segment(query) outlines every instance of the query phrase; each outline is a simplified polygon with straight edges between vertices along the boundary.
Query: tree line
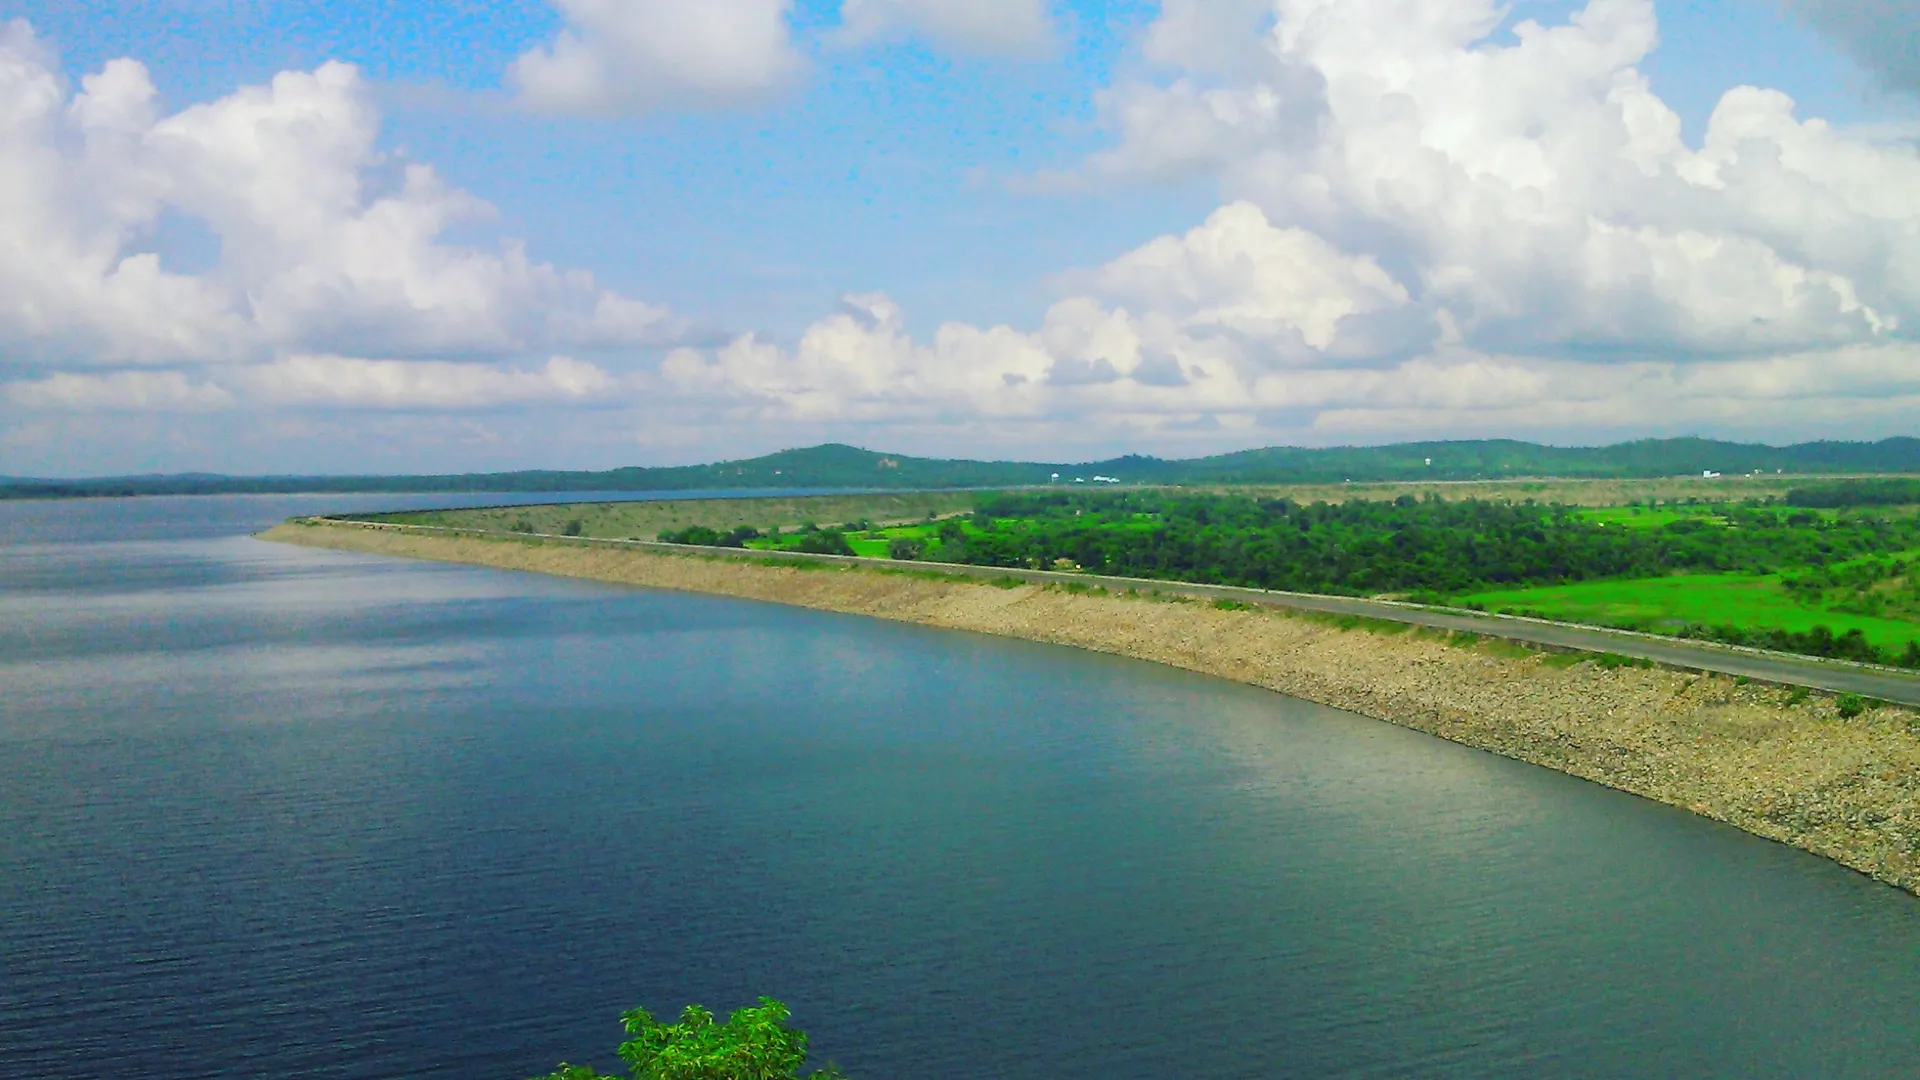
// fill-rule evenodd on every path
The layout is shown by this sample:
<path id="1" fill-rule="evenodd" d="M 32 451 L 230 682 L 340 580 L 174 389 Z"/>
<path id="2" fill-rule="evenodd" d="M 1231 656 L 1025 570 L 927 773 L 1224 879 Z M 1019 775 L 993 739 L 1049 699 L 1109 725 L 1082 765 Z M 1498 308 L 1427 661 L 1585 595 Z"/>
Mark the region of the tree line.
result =
<path id="1" fill-rule="evenodd" d="M 1762 506 L 1715 506 L 1714 517 L 1690 516 L 1650 529 L 1591 521 L 1574 506 L 1405 497 L 1389 502 L 1313 503 L 1223 495 L 1171 495 L 1154 492 L 1004 494 L 986 499 L 977 507 L 969 534 L 941 542 L 928 558 L 985 565 L 1048 567 L 1064 560 L 1094 573 L 1357 596 L 1396 593 L 1441 597 L 1482 590 L 1694 572 L 1773 572 L 1794 567 L 1819 567 L 1877 553 L 1920 546 L 1920 519 L 1855 515 L 1834 520 Z"/>

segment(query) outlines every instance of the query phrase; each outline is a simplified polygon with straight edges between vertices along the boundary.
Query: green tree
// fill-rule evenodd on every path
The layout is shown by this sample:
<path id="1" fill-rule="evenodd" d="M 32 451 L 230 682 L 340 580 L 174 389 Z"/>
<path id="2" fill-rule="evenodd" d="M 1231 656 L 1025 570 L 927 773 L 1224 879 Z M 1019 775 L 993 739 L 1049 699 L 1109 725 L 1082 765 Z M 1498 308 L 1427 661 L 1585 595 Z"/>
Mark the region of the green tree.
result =
<path id="1" fill-rule="evenodd" d="M 790 1010 L 778 1000 L 762 997 L 759 1004 L 734 1011 L 725 1023 L 716 1023 L 712 1012 L 691 1004 L 684 1009 L 678 1023 L 670 1024 L 657 1020 L 644 1009 L 633 1009 L 620 1017 L 628 1038 L 617 1050 L 635 1080 L 797 1080 L 807 1055 L 807 1035 L 788 1024 Z M 590 1067 L 562 1064 L 554 1072 L 534 1080 L 614 1080 Z M 812 1080 L 845 1080 L 832 1066 L 806 1074 Z"/>
<path id="2" fill-rule="evenodd" d="M 851 556 L 855 553 L 844 533 L 837 529 L 824 529 L 806 533 L 789 549 L 806 553 Z"/>

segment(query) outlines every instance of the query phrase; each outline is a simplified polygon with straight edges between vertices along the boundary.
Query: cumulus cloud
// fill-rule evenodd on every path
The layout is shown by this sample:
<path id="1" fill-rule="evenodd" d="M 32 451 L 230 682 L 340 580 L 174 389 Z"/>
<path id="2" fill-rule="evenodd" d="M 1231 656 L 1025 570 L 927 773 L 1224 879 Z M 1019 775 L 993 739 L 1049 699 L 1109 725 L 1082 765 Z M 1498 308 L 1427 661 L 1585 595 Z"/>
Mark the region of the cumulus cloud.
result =
<path id="1" fill-rule="evenodd" d="M 600 114 L 641 112 L 667 105 L 710 107 L 737 105 L 761 100 L 792 82 L 805 69 L 804 61 L 792 43 L 787 20 L 789 0 L 553 0 L 566 24 L 554 41 L 523 54 L 512 65 L 508 74 L 527 106 L 554 112 Z"/>
<path id="2" fill-rule="evenodd" d="M 982 329 L 960 324 L 944 325 L 927 345 L 914 342 L 905 330 L 900 308 L 884 294 L 847 296 L 842 311 L 813 324 L 790 351 L 748 334 L 709 354 L 691 349 L 675 350 L 663 363 L 660 376 L 669 387 L 697 399 L 742 403 L 735 415 L 773 419 L 899 421 L 978 412 L 1037 413 L 1039 401 L 1016 388 L 1045 378 L 1053 360 L 1032 337 L 1004 326 Z"/>
<path id="3" fill-rule="evenodd" d="M 851 44 L 904 36 L 918 36 L 940 47 L 976 54 L 1027 57 L 1045 54 L 1053 47 L 1054 34 L 1045 0 L 845 0 L 841 13 L 843 38 Z"/>
<path id="4" fill-rule="evenodd" d="M 448 243 L 447 229 L 487 218 L 488 204 L 445 183 L 430 167 L 379 150 L 380 119 L 368 87 L 354 67 L 332 63 L 167 114 L 144 66 L 115 59 L 71 89 L 28 25 L 17 21 L 0 30 L 0 360 L 93 371 L 12 385 L 8 400 L 33 406 L 200 408 L 232 402 L 220 385 L 189 381 L 193 365 L 259 365 L 291 357 L 333 354 L 417 358 L 509 358 L 557 348 L 637 347 L 666 341 L 676 325 L 664 309 L 601 288 L 590 274 L 536 262 L 514 242 L 490 250 Z M 202 227 L 218 250 L 212 265 L 191 272 L 170 266 L 155 245 L 155 233 L 170 218 Z M 139 367 L 173 369 L 167 373 L 97 372 Z"/>
<path id="5" fill-rule="evenodd" d="M 1278 0 L 1263 64 L 1185 73 L 1164 84 L 1129 83 L 1106 99 L 1119 143 L 1087 166 L 1107 178 L 1201 170 L 1272 217 L 1399 267 L 1417 297 L 1445 311 L 1472 341 L 1504 349 L 1738 352 L 1846 343 L 1891 332 L 1916 302 L 1920 160 L 1795 116 L 1792 100 L 1775 92 L 1736 87 L 1717 107 L 1702 147 L 1685 145 L 1677 118 L 1634 67 L 1658 42 L 1651 0 L 1594 0 L 1562 26 L 1517 23 L 1510 46 L 1491 39 L 1505 12 L 1489 0 Z"/>
<path id="6" fill-rule="evenodd" d="M 1810 24 L 1827 34 L 1870 70 L 1882 78 L 1889 87 L 1910 93 L 1920 93 L 1920 9 L 1909 0 L 1789 0 L 1789 6 Z"/>
<path id="7" fill-rule="evenodd" d="M 1360 324 L 1353 317 L 1401 309 L 1409 303 L 1409 292 L 1371 258 L 1346 255 L 1315 234 L 1299 228 L 1275 228 L 1256 205 L 1240 201 L 1225 207 L 1182 237 L 1162 237 L 1105 265 L 1095 277 L 1101 293 L 1179 327 L 1181 333 L 1199 337 L 1217 332 L 1266 347 L 1274 355 L 1303 359 L 1333 350 Z"/>
<path id="8" fill-rule="evenodd" d="M 925 345 L 907 337 L 889 301 L 853 298 L 872 318 L 843 313 L 816 324 L 791 351 L 749 338 L 711 356 L 682 352 L 664 374 L 678 385 L 754 403 L 759 416 L 870 418 L 887 408 L 936 417 L 1079 419 L 1160 432 L 1259 428 L 1362 433 L 1665 429 L 1842 415 L 1848 408 L 1885 418 L 1920 400 L 1920 354 L 1907 335 L 1920 321 L 1920 162 L 1907 149 L 1800 116 L 1785 94 L 1746 86 L 1728 90 L 1697 146 L 1636 67 L 1658 43 L 1650 0 L 1593 0 L 1558 26 L 1521 21 L 1500 38 L 1505 9 L 1489 0 L 1278 0 L 1208 4 L 1168 0 L 1142 46 L 1167 77 L 1118 84 L 1102 98 L 1116 141 L 1078 170 L 1087 185 L 1212 176 L 1228 202 L 1194 230 L 1152 241 L 1069 280 L 1076 285 L 1035 331 L 944 325 Z"/>

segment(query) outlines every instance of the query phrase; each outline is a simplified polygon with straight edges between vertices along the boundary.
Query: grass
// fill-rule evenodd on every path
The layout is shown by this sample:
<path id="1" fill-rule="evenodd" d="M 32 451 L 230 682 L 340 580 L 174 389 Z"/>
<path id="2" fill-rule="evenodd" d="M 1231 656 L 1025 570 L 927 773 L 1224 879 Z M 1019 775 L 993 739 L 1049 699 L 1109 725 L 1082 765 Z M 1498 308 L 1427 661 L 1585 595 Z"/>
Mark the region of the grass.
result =
<path id="1" fill-rule="evenodd" d="M 1497 638 L 1487 638 L 1478 645 L 1478 650 L 1485 654 L 1511 660 L 1526 659 L 1535 655 L 1536 650 L 1525 643 Z"/>
<path id="2" fill-rule="evenodd" d="M 1677 630 L 1686 624 L 1734 625 L 1746 628 L 1774 628 L 1803 633 L 1822 623 L 1838 634 L 1858 628 L 1870 642 L 1896 652 L 1920 635 L 1920 625 L 1902 620 L 1845 613 L 1821 605 L 1802 602 L 1782 588 L 1777 575 L 1718 574 L 1591 582 L 1477 593 L 1458 598 L 1461 602 L 1479 604 L 1491 611 L 1509 612 L 1585 624 L 1636 628 L 1658 633 Z"/>
<path id="3" fill-rule="evenodd" d="M 1343 631 L 1363 630 L 1369 633 L 1390 635 L 1404 633 L 1413 630 L 1417 634 L 1425 632 L 1408 623 L 1368 616 L 1341 614 L 1294 609 L 1267 608 L 1266 610 L 1282 613 L 1287 617 L 1330 626 Z M 1443 636 L 1445 631 L 1433 631 Z"/>
<path id="4" fill-rule="evenodd" d="M 1692 518 L 1708 520 L 1714 524 L 1725 524 L 1725 519 L 1707 507 L 1668 507 L 1648 508 L 1628 506 L 1617 506 L 1582 510 L 1576 516 L 1583 520 L 1607 527 L 1618 527 L 1639 530 L 1654 530 L 1680 520 Z"/>

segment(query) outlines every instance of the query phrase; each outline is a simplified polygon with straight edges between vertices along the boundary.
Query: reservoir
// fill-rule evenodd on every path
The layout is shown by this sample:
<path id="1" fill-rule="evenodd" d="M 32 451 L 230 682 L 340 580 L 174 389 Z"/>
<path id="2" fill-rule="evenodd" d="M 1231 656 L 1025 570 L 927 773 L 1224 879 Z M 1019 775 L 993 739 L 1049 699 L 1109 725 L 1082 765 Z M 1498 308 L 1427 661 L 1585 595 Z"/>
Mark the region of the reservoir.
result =
<path id="1" fill-rule="evenodd" d="M 1211 1080 L 1215 1078 L 1879 1078 L 1920 1076 L 1920 901 L 1821 859 L 1628 795 L 1384 724 L 1224 681 L 1070 649 L 748 602 L 265 544 L 247 535 L 293 514 L 502 499 L 339 495 L 0 503 L 0 1075 L 21 1080 L 243 1078 L 518 1080 L 566 1060 L 611 1066 L 621 1009 L 729 1008 L 771 994 L 853 1080 Z"/>

